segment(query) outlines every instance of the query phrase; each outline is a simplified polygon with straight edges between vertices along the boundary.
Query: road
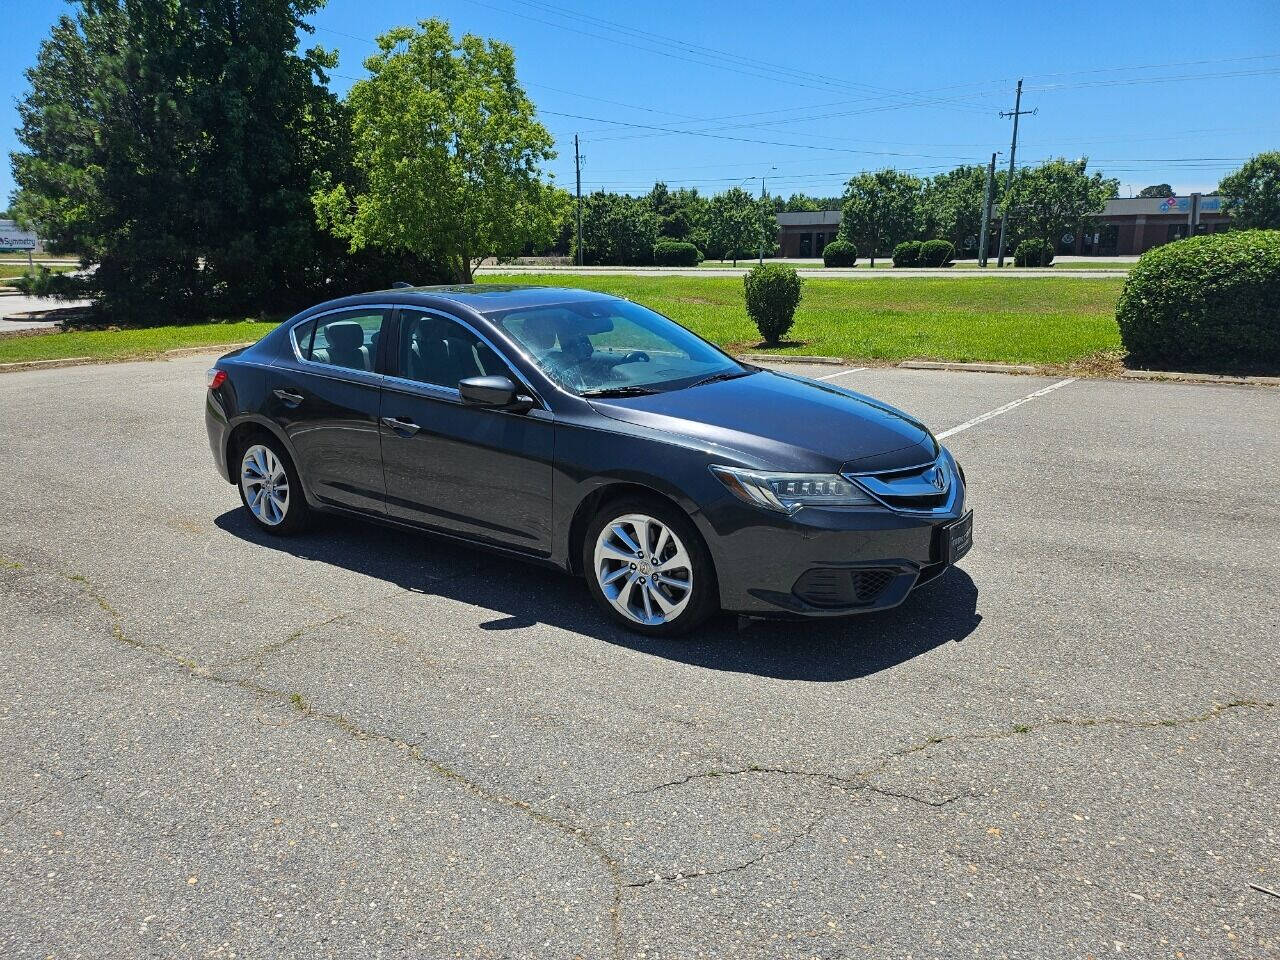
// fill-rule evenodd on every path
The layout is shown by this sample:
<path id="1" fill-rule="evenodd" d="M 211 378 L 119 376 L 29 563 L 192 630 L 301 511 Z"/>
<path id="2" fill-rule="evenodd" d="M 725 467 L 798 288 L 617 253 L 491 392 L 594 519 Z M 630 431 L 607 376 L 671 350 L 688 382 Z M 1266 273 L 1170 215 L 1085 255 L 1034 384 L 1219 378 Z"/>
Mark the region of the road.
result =
<path id="1" fill-rule="evenodd" d="M 414 534 L 332 520 L 296 541 L 258 535 L 213 469 L 202 426 L 205 358 L 2 374 L 4 504 L 0 505 L 0 955 L 26 957 L 380 957 L 697 958 L 1273 956 L 1280 950 L 1280 899 L 1250 885 L 1280 891 L 1280 605 L 1279 390 L 817 366 L 809 372 L 908 408 L 943 433 L 969 474 L 977 545 L 959 568 L 890 612 L 838 623 L 788 625 L 720 619 L 690 641 L 648 641 L 611 627 L 573 580 Z"/>
<path id="2" fill-rule="evenodd" d="M 0 333 L 22 330 L 53 328 L 57 321 L 40 319 L 25 315 L 33 312 L 85 307 L 90 306 L 91 301 L 57 301 L 52 299 L 6 294 L 0 296 Z"/>
<path id="3" fill-rule="evenodd" d="M 1014 279 L 1032 277 L 1060 277 L 1097 280 L 1126 275 L 1122 270 L 1050 268 L 989 269 L 965 268 L 948 269 L 912 268 L 868 269 L 856 268 L 830 268 L 802 272 L 803 276 L 830 278 L 898 279 L 916 277 L 955 280 L 986 278 Z M 690 267 L 573 266 L 486 265 L 476 271 L 477 275 L 491 274 L 538 274 L 659 275 L 690 277 L 723 276 L 743 276 L 756 262 L 744 260 L 737 268 L 728 263 L 723 267 Z"/>

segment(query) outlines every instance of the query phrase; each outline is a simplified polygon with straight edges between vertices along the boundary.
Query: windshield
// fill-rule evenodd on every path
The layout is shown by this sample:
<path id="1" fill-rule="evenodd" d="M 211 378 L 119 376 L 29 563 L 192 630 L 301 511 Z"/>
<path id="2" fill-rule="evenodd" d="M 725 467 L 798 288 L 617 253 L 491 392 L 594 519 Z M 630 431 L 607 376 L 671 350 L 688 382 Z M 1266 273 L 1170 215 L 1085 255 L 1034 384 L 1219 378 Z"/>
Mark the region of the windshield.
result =
<path id="1" fill-rule="evenodd" d="M 637 394 L 677 389 L 710 377 L 737 376 L 750 371 L 669 319 L 629 301 L 602 299 L 592 301 L 523 308 L 493 314 L 489 316 L 517 341 L 550 378 L 567 389 L 586 396 Z"/>

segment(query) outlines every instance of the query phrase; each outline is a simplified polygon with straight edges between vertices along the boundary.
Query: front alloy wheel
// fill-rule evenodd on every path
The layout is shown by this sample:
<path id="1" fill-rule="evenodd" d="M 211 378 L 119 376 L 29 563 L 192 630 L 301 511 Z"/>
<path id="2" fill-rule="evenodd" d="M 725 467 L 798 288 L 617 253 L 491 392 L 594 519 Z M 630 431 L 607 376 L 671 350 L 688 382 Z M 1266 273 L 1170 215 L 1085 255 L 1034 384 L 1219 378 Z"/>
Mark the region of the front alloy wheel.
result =
<path id="1" fill-rule="evenodd" d="M 585 560 L 592 593 L 614 619 L 639 632 L 658 635 L 683 633 L 695 626 L 715 609 L 715 577 L 703 546 L 691 524 L 675 511 L 657 503 L 621 504 L 597 517 L 590 530 Z"/>
<path id="2" fill-rule="evenodd" d="M 600 532 L 595 546 L 595 569 L 601 591 L 617 611 L 627 618 L 641 624 L 655 626 L 677 618 L 688 604 L 693 588 L 693 571 L 689 554 L 677 536 L 657 519 L 641 514 L 628 514 L 615 520 Z"/>

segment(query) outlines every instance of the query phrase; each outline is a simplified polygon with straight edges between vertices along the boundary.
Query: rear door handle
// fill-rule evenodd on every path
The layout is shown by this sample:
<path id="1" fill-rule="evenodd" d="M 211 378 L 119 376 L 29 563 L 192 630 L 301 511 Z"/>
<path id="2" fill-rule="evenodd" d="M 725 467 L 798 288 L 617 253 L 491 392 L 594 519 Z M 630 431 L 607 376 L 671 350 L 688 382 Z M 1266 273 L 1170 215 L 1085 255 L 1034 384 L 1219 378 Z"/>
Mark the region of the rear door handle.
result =
<path id="1" fill-rule="evenodd" d="M 402 418 L 382 417 L 381 422 L 390 429 L 405 436 L 410 436 L 416 433 L 421 428 L 409 418 Z"/>
<path id="2" fill-rule="evenodd" d="M 290 406 L 295 407 L 302 403 L 304 399 L 303 395 L 286 390 L 282 388 L 278 388 L 273 391 L 275 396 Z"/>

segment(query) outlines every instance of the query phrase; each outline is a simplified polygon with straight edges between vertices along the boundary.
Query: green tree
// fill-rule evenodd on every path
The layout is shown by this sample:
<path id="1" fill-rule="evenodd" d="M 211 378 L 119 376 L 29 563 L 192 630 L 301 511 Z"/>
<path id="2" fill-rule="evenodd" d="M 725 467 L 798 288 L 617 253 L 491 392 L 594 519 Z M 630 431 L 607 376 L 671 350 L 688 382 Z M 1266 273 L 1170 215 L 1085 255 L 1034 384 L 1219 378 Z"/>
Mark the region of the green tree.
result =
<path id="1" fill-rule="evenodd" d="M 1069 160 L 1060 158 L 1017 171 L 1012 190 L 1007 192 L 1003 209 L 1019 237 L 1034 237 L 1048 244 L 1050 250 L 1056 250 L 1058 238 L 1067 230 L 1076 231 L 1084 218 L 1100 213 L 1108 200 L 1117 196 L 1118 180 L 1103 177 L 1100 172 L 1087 173 L 1087 159 Z"/>
<path id="2" fill-rule="evenodd" d="M 1232 218 L 1233 225 L 1243 229 L 1280 229 L 1280 152 L 1269 152 L 1256 155 L 1246 162 L 1241 169 L 1223 178 L 1218 189 Z"/>
<path id="3" fill-rule="evenodd" d="M 1170 184 L 1165 183 L 1145 186 L 1138 194 L 1138 198 L 1163 198 L 1174 197 L 1175 194 Z"/>
<path id="4" fill-rule="evenodd" d="M 981 165 L 962 165 L 927 180 L 921 193 L 920 212 L 921 229 L 923 237 L 945 239 L 951 242 L 957 252 L 976 249 L 981 228 L 982 208 L 985 196 L 987 169 Z"/>
<path id="5" fill-rule="evenodd" d="M 899 243 L 914 237 L 920 232 L 920 205 L 923 184 L 917 177 L 892 169 L 886 169 L 871 173 L 860 174 L 848 182 L 844 199 L 840 236 L 853 243 L 859 251 L 866 250 L 873 267 L 877 251 L 891 249 Z"/>
<path id="6" fill-rule="evenodd" d="M 583 198 L 583 263 L 590 265 L 644 265 L 652 262 L 653 248 L 659 237 L 659 218 L 647 196 L 637 197 L 599 191 Z"/>
<path id="7" fill-rule="evenodd" d="M 793 193 L 783 204 L 782 209 L 778 212 L 816 212 L 822 209 L 816 199 L 807 195 L 799 193 Z"/>
<path id="8" fill-rule="evenodd" d="M 762 202 L 740 187 L 735 187 L 711 198 L 707 212 L 707 253 L 721 260 L 731 258 L 735 265 L 738 258 L 756 253 L 767 240 L 772 244 L 772 238 L 767 236 L 768 225 L 776 222 L 772 206 L 766 200 Z"/>
<path id="9" fill-rule="evenodd" d="M 514 53 L 508 45 L 468 34 L 455 42 L 447 22 L 431 18 L 414 27 L 398 27 L 377 37 L 379 51 L 364 62 L 371 76 L 354 84 L 347 99 L 352 112 L 355 164 L 362 182 L 325 184 L 313 197 L 317 219 L 356 250 L 380 243 L 435 258 L 447 265 L 459 282 L 471 282 L 473 270 L 485 257 L 513 257 L 528 247 L 553 243 L 559 199 L 550 183 L 544 180 L 541 165 L 555 156 L 551 134 L 535 119 L 535 109 L 516 79 Z"/>
<path id="10" fill-rule="evenodd" d="M 333 272 L 324 262 L 325 242 L 311 224 L 309 190 L 315 170 L 333 163 L 342 135 L 337 102 L 322 84 L 335 59 L 320 48 L 298 53 L 298 34 L 322 0 L 274 0 L 248 5 L 236 0 L 79 0 L 75 13 L 58 19 L 26 76 L 31 87 L 19 105 L 21 150 L 13 154 L 15 214 L 38 229 L 55 251 L 75 252 L 96 269 L 67 292 L 97 297 L 99 309 L 130 322 L 202 316 L 217 308 L 250 304 L 270 310 L 322 284 Z"/>
<path id="11" fill-rule="evenodd" d="M 694 234 L 700 231 L 705 222 L 707 202 L 696 189 L 681 189 L 671 192 L 663 182 L 657 182 L 647 197 L 659 220 L 659 232 L 661 237 L 679 241 L 695 242 Z"/>

